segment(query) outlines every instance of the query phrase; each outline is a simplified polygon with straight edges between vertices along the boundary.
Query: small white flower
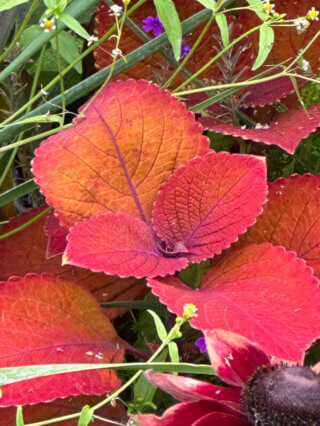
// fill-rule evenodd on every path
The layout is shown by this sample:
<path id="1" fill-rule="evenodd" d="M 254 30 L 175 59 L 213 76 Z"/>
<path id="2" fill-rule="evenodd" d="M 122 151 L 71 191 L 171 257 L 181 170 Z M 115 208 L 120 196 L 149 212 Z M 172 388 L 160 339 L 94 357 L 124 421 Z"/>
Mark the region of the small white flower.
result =
<path id="1" fill-rule="evenodd" d="M 275 9 L 275 5 L 270 3 L 270 1 L 268 0 L 265 3 L 264 7 L 264 11 L 269 14 L 274 14 L 275 12 L 274 7 Z"/>
<path id="2" fill-rule="evenodd" d="M 87 42 L 87 46 L 90 46 L 97 41 L 98 41 L 98 37 L 91 35 L 88 40 Z"/>
<path id="3" fill-rule="evenodd" d="M 188 303 L 183 306 L 183 318 L 189 320 L 194 317 L 198 317 L 198 315 L 196 312 L 198 311 L 197 307 L 193 304 L 192 303 Z"/>
<path id="4" fill-rule="evenodd" d="M 110 16 L 114 16 L 118 17 L 121 16 L 122 8 L 122 7 L 117 5 L 113 5 L 111 6 L 110 7 Z"/>
<path id="5" fill-rule="evenodd" d="M 295 20 L 294 19 L 294 24 L 296 28 L 298 34 L 300 34 L 304 32 L 309 26 L 310 25 L 309 21 L 305 18 L 299 18 Z"/>
<path id="6" fill-rule="evenodd" d="M 304 71 L 308 71 L 310 67 L 310 64 L 307 60 L 303 59 L 302 64 L 302 68 Z"/>
<path id="7" fill-rule="evenodd" d="M 45 18 L 41 21 L 43 22 L 39 25 L 43 28 L 44 28 L 44 32 L 48 32 L 52 30 L 55 30 L 56 28 L 55 22 L 54 18 L 50 19 Z"/>
<path id="8" fill-rule="evenodd" d="M 45 120 L 50 121 L 51 117 L 50 112 L 48 109 L 47 113 L 44 114 L 44 116 Z"/>
<path id="9" fill-rule="evenodd" d="M 122 56 L 122 52 L 121 49 L 117 48 L 115 49 L 113 49 L 112 52 L 112 56 L 116 57 L 118 56 Z"/>
<path id="10" fill-rule="evenodd" d="M 49 95 L 48 94 L 48 92 L 42 88 L 41 89 L 40 91 L 43 96 Z"/>
<path id="11" fill-rule="evenodd" d="M 256 123 L 255 128 L 256 129 L 261 129 L 265 130 L 269 129 L 269 128 L 268 124 L 264 124 L 264 125 L 260 123 Z"/>
<path id="12" fill-rule="evenodd" d="M 318 14 L 319 16 L 319 11 L 315 10 L 315 7 L 313 7 L 308 11 L 307 16 L 307 18 L 311 20 L 316 20 L 318 21 L 319 19 Z"/>

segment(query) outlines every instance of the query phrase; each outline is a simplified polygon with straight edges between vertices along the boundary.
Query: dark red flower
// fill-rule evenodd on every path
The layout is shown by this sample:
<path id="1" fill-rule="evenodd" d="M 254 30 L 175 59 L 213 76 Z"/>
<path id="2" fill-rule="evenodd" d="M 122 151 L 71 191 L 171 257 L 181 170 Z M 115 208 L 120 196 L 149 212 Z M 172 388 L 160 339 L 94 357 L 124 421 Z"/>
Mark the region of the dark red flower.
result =
<path id="1" fill-rule="evenodd" d="M 181 402 L 167 409 L 161 418 L 152 414 L 138 415 L 136 420 L 140 426 L 207 426 L 211 425 L 228 426 L 241 426 L 253 424 L 295 424 L 316 425 L 320 417 L 320 376 L 309 368 L 278 360 L 278 362 L 271 358 L 257 346 L 241 336 L 233 333 L 221 330 L 205 331 L 206 342 L 211 363 L 219 376 L 229 386 L 223 387 L 186 377 L 149 371 L 145 374 L 148 379 L 162 389 Z"/>

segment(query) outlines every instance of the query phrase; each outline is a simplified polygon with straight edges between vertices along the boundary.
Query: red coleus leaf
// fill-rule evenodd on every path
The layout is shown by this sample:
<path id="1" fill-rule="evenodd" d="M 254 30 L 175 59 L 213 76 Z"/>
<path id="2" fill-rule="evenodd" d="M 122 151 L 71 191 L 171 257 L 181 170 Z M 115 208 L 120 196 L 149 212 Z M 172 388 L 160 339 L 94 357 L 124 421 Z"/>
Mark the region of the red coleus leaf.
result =
<path id="1" fill-rule="evenodd" d="M 288 27 L 282 26 L 273 26 L 275 33 L 275 41 L 271 51 L 264 65 L 277 65 L 280 63 L 290 63 L 298 54 L 301 49 L 305 48 L 320 28 L 319 21 L 314 21 L 310 20 L 310 25 L 306 31 L 299 34 L 295 26 Z M 320 0 L 275 0 L 271 3 L 275 6 L 275 11 L 280 14 L 285 13 L 285 19 L 295 19 L 299 17 L 305 17 L 310 9 L 314 6 L 316 10 L 320 10 Z M 239 23 L 242 27 L 242 31 L 245 32 L 257 25 L 262 24 L 260 19 L 253 11 L 244 10 L 239 12 Z M 317 39 L 310 48 L 303 55 L 305 59 L 309 61 L 314 72 L 318 72 L 320 52 L 320 45 Z M 258 56 L 257 55 L 259 44 L 259 32 L 257 31 L 249 36 L 248 44 L 254 57 Z"/>
<path id="2" fill-rule="evenodd" d="M 286 178 L 281 178 L 269 184 L 269 188 L 268 201 L 261 216 L 258 219 L 256 224 L 239 240 L 240 246 L 252 243 L 270 242 L 275 245 L 282 245 L 288 250 L 295 251 L 299 257 L 303 258 L 310 267 L 312 267 L 316 275 L 320 277 L 320 175 L 315 176 L 307 174 L 302 176 L 296 175 Z"/>
<path id="3" fill-rule="evenodd" d="M 104 272 L 125 277 L 134 276 L 138 278 L 146 276 L 163 276 L 170 274 L 187 266 L 188 262 L 187 258 L 168 258 L 163 256 L 156 243 L 152 229 L 144 222 L 134 217 L 120 214 L 109 214 L 95 217 L 77 223 L 72 229 L 68 239 L 68 245 L 65 253 L 63 257 L 64 262 L 86 267 L 97 272 Z"/>
<path id="4" fill-rule="evenodd" d="M 232 124 L 223 123 L 212 117 L 203 117 L 199 118 L 199 122 L 203 125 L 206 130 L 211 130 L 215 132 L 238 137 L 244 139 L 267 144 L 273 144 L 277 145 L 289 153 L 294 153 L 301 140 L 317 129 L 320 125 L 320 106 L 316 105 L 308 108 L 308 116 L 302 108 L 298 109 L 290 109 L 283 113 L 277 113 L 270 124 L 263 128 L 259 126 L 253 129 L 236 126 Z"/>
<path id="5" fill-rule="evenodd" d="M 48 238 L 48 242 L 46 254 L 46 257 L 49 258 L 63 253 L 66 247 L 67 243 L 66 237 L 68 233 L 68 229 L 61 226 L 58 219 L 52 211 L 48 216 L 45 223 L 44 227 L 44 231 Z"/>
<path id="6" fill-rule="evenodd" d="M 266 199 L 266 169 L 264 161 L 253 156 L 234 155 L 224 152 L 217 153 L 211 152 L 203 157 L 195 159 L 175 172 L 164 186 L 157 199 L 153 214 L 154 227 L 158 235 L 172 251 L 180 251 L 186 254 L 190 261 L 199 262 L 220 252 L 227 247 L 256 220 Z"/>
<path id="7" fill-rule="evenodd" d="M 92 406 L 105 399 L 105 396 L 93 396 L 79 395 L 81 396 L 57 399 L 49 403 L 42 403 L 34 405 L 27 405 L 23 407 L 23 417 L 25 424 L 33 423 L 53 419 L 57 417 L 64 416 L 75 413 L 80 412 L 85 405 L 89 405 Z M 99 426 L 114 425 L 113 421 L 126 422 L 127 418 L 125 407 L 117 400 L 115 408 L 109 404 L 107 404 L 94 412 L 99 416 L 112 421 L 110 422 L 106 422 L 95 418 L 90 424 L 90 426 Z M 12 406 L 10 407 L 1 408 L 0 413 L 0 426 L 16 426 L 16 413 L 17 407 Z M 57 423 L 62 426 L 77 426 L 80 419 L 76 418 L 74 419 L 70 419 Z"/>
<path id="8" fill-rule="evenodd" d="M 171 274 L 187 266 L 188 262 L 198 262 L 221 252 L 253 223 L 260 212 L 266 197 L 266 177 L 265 162 L 253 156 L 209 152 L 204 156 L 193 160 L 175 172 L 164 186 L 157 199 L 153 215 L 154 227 L 158 235 L 142 220 L 126 215 L 102 215 L 79 222 L 72 228 L 68 238 L 68 244 L 64 257 L 65 262 L 103 272 L 127 277 L 133 275 L 137 277 L 147 276 L 151 277 Z"/>
<path id="9" fill-rule="evenodd" d="M 183 306 L 187 303 L 194 303 L 198 309 L 198 317 L 194 317 L 190 323 L 195 327 L 203 330 L 217 328 L 234 332 L 244 336 L 250 340 L 259 344 L 269 354 L 285 359 L 296 361 L 300 361 L 306 348 L 320 335 L 320 313 L 318 308 L 320 301 L 320 292 L 317 279 L 312 275 L 312 270 L 292 252 L 286 252 L 284 248 L 265 243 L 260 245 L 254 244 L 232 252 L 224 257 L 208 272 L 198 291 L 193 290 L 183 284 L 179 279 L 171 277 L 149 280 L 149 285 L 155 295 L 159 296 L 160 300 L 167 305 L 168 309 L 180 316 L 183 314 Z"/>
<path id="10" fill-rule="evenodd" d="M 44 141 L 36 151 L 33 163 L 33 171 L 44 195 L 48 203 L 54 207 L 62 225 L 69 227 L 83 218 L 113 212 L 126 213 L 148 221 L 159 188 L 179 165 L 183 164 L 195 156 L 204 154 L 208 149 L 208 140 L 202 133 L 202 127 L 195 122 L 193 114 L 186 111 L 185 105 L 172 96 L 169 92 L 162 91 L 156 86 L 144 81 L 130 81 L 110 83 L 99 94 L 79 110 L 80 114 L 72 127 Z"/>
<path id="11" fill-rule="evenodd" d="M 112 325 L 102 312 L 96 301 L 88 292 L 72 282 L 46 274 L 41 275 L 29 274 L 23 278 L 13 277 L 9 281 L 0 283 L 0 309 L 2 313 L 2 319 L 0 323 L 0 349 L 1 367 L 62 363 L 99 363 L 122 362 L 123 352 L 117 343 L 119 339 Z M 54 375 L 27 380 L 2 386 L 1 406 L 32 404 L 40 402 L 47 402 L 63 396 L 84 394 L 88 395 L 95 394 L 100 395 L 117 388 L 121 383 L 113 370 L 95 370 Z"/>
<path id="12" fill-rule="evenodd" d="M 122 300 L 134 300 L 143 298 L 146 292 L 146 288 L 144 284 L 133 278 L 125 279 L 120 279 L 119 277 L 93 273 L 88 270 L 68 265 L 62 266 L 62 260 L 60 255 L 49 259 L 46 258 L 46 249 L 48 240 L 43 230 L 48 216 L 43 217 L 24 229 L 0 241 L 0 280 L 6 280 L 13 276 L 23 276 L 30 272 L 39 274 L 46 272 L 71 280 L 90 290 L 95 296 L 99 302 L 104 302 Z M 11 219 L 9 223 L 3 226 L 2 233 L 5 233 L 18 227 L 25 223 L 41 212 L 47 206 L 43 206 L 19 215 Z M 108 308 L 103 311 L 110 320 L 126 310 L 121 308 Z"/>

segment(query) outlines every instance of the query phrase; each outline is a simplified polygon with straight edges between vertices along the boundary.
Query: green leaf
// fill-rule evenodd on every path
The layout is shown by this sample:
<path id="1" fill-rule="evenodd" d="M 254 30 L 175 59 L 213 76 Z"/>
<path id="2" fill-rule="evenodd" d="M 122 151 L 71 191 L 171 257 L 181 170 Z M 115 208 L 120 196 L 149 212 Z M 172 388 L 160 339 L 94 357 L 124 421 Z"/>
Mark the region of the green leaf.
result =
<path id="1" fill-rule="evenodd" d="M 167 332 L 165 327 L 162 321 L 158 315 L 153 311 L 151 310 L 146 311 L 152 316 L 156 327 L 157 333 L 161 341 L 164 341 L 167 337 Z"/>
<path id="2" fill-rule="evenodd" d="M 89 405 L 85 405 L 82 409 L 78 422 L 78 426 L 86 426 L 91 422 L 94 412 L 90 407 Z"/>
<path id="3" fill-rule="evenodd" d="M 75 38 L 69 32 L 65 31 L 61 31 L 58 36 L 59 53 L 66 62 L 70 64 L 79 56 L 79 51 L 77 42 Z M 79 61 L 74 67 L 76 71 L 80 74 L 82 73 L 82 61 Z M 56 50 L 56 44 L 54 39 L 51 39 L 50 42 L 52 47 Z"/>
<path id="4" fill-rule="evenodd" d="M 54 9 L 56 5 L 56 4 L 55 0 L 44 0 L 44 2 L 45 6 L 49 9 Z"/>
<path id="5" fill-rule="evenodd" d="M 72 16 L 66 13 L 62 13 L 59 17 L 60 20 L 69 28 L 77 34 L 87 40 L 89 40 L 90 36 L 88 33 L 80 23 Z"/>
<path id="6" fill-rule="evenodd" d="M 215 9 L 217 5 L 215 0 L 196 0 L 206 8 L 212 10 L 214 10 Z"/>
<path id="7" fill-rule="evenodd" d="M 173 363 L 179 363 L 179 354 L 178 347 L 176 343 L 172 341 L 168 344 L 169 354 L 170 358 Z"/>
<path id="8" fill-rule="evenodd" d="M 180 20 L 178 15 L 174 4 L 172 0 L 153 0 L 160 20 L 163 25 L 167 35 L 169 41 L 172 47 L 175 59 L 178 61 L 180 59 L 182 38 L 182 32 Z"/>
<path id="9" fill-rule="evenodd" d="M 1 127 L 14 126 L 19 124 L 36 123 L 45 123 L 54 122 L 58 123 L 62 125 L 63 124 L 63 120 L 61 116 L 53 114 L 49 114 L 47 115 L 38 115 L 24 119 L 19 122 L 3 125 L 0 124 L 0 129 Z"/>
<path id="10" fill-rule="evenodd" d="M 259 41 L 259 49 L 257 57 L 252 67 L 253 71 L 257 69 L 261 66 L 263 65 L 269 54 L 272 49 L 274 41 L 274 31 L 270 26 L 266 25 L 262 25 L 259 30 L 260 34 Z"/>
<path id="11" fill-rule="evenodd" d="M 24 426 L 23 414 L 22 410 L 22 406 L 17 406 L 16 419 L 16 426 Z"/>
<path id="12" fill-rule="evenodd" d="M 220 30 L 221 37 L 223 44 L 224 48 L 228 46 L 230 42 L 229 35 L 229 30 L 226 16 L 224 15 L 226 14 L 220 14 L 216 16 L 216 21 Z"/>
<path id="13" fill-rule="evenodd" d="M 0 207 L 1 207 L 17 199 L 34 191 L 39 188 L 38 185 L 35 184 L 33 179 L 31 179 L 19 185 L 4 192 L 0 195 Z"/>
<path id="14" fill-rule="evenodd" d="M 57 364 L 35 365 L 8 367 L 0 368 L 0 386 L 18 382 L 23 380 L 27 380 L 38 377 L 42 377 L 50 375 L 74 372 L 108 368 L 122 370 L 144 370 L 153 369 L 157 371 L 168 372 L 179 372 L 189 374 L 198 374 L 217 375 L 210 364 L 173 363 L 171 362 L 146 362 L 144 363 L 100 364 L 102 363 L 96 364 Z"/>
<path id="15" fill-rule="evenodd" d="M 252 9 L 259 17 L 262 21 L 265 21 L 269 19 L 269 14 L 265 11 L 264 7 L 264 3 L 260 0 L 247 0 Z"/>
<path id="16" fill-rule="evenodd" d="M 29 0 L 0 0 L 0 12 L 6 10 L 8 10 L 20 4 L 25 3 Z"/>

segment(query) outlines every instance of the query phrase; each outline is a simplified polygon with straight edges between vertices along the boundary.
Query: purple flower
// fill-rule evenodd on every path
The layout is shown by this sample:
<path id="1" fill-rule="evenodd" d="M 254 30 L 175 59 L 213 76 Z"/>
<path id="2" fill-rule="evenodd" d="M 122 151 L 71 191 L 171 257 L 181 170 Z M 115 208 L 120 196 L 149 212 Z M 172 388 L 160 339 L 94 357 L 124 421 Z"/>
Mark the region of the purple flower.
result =
<path id="1" fill-rule="evenodd" d="M 158 16 L 157 15 L 154 19 L 152 16 L 149 16 L 142 21 L 144 25 L 142 26 L 143 30 L 147 32 L 153 30 L 156 37 L 162 34 L 163 25 L 160 20 Z"/>
<path id="2" fill-rule="evenodd" d="M 189 45 L 188 45 L 183 41 L 182 40 L 181 47 L 181 51 L 180 56 L 182 57 L 186 55 L 190 52 L 191 48 Z"/>
<path id="3" fill-rule="evenodd" d="M 201 337 L 199 338 L 195 341 L 195 345 L 198 347 L 200 352 L 202 353 L 206 353 L 207 351 L 207 349 L 205 339 L 204 337 Z"/>

